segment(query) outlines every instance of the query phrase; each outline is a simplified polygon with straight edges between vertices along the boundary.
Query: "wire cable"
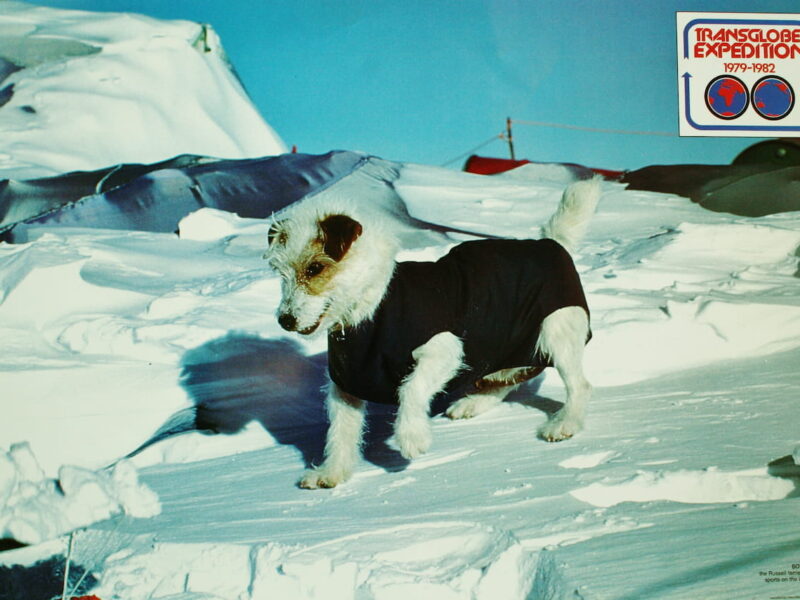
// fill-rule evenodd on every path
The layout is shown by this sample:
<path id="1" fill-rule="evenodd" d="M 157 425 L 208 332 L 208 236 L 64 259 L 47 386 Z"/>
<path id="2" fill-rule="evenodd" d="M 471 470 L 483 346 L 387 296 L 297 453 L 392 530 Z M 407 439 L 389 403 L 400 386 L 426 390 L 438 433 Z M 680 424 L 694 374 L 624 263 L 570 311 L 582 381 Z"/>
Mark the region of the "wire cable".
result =
<path id="1" fill-rule="evenodd" d="M 494 141 L 500 139 L 506 139 L 504 131 L 499 134 L 494 135 L 488 139 L 469 150 L 441 164 L 440 166 L 444 167 L 461 160 L 473 154 L 478 150 L 489 144 Z"/>
<path id="2" fill-rule="evenodd" d="M 611 129 L 587 127 L 565 124 L 548 122 L 512 119 L 512 123 L 516 124 L 543 127 L 567 129 L 599 133 L 630 135 L 657 136 L 668 137 L 677 137 L 676 133 L 660 131 L 646 131 L 624 130 Z"/>

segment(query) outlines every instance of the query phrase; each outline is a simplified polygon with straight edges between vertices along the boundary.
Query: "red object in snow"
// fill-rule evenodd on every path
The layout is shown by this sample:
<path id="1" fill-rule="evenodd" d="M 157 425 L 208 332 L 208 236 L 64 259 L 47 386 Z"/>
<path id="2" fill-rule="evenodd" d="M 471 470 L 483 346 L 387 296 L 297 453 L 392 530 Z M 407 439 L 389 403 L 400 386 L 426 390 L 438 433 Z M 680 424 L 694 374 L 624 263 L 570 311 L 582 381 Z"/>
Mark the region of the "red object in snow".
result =
<path id="1" fill-rule="evenodd" d="M 94 595 L 90 595 L 88 596 L 74 597 L 73 596 L 71 600 L 101 600 L 101 599 Z"/>
<path id="2" fill-rule="evenodd" d="M 471 155 L 467 160 L 464 166 L 464 171 L 476 174 L 487 175 L 495 174 L 505 172 L 526 164 L 531 164 L 530 160 L 517 160 L 486 157 Z"/>
<path id="3" fill-rule="evenodd" d="M 533 161 L 527 160 L 516 160 L 487 157 L 483 157 L 476 155 L 472 155 L 467 160 L 464 166 L 464 171 L 476 174 L 489 175 L 505 172 L 526 164 L 533 164 Z M 608 179 L 619 179 L 624 173 L 624 171 L 610 170 L 606 169 L 588 168 L 592 171 Z M 587 168 L 571 163 L 559 163 L 570 167 Z"/>

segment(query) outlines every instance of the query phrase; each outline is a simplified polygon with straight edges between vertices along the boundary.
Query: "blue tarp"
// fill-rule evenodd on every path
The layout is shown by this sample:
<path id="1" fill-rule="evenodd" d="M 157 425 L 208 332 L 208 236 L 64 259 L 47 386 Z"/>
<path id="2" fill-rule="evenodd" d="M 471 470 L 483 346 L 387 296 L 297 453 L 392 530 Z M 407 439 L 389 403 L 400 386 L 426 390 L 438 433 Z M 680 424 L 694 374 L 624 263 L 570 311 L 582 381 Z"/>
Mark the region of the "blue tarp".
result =
<path id="1" fill-rule="evenodd" d="M 264 218 L 305 196 L 328 186 L 356 170 L 370 159 L 367 155 L 347 151 L 335 151 L 323 155 L 289 154 L 255 159 L 227 160 L 186 155 L 154 165 L 121 165 L 92 172 L 76 172 L 50 178 L 18 182 L 11 180 L 0 181 L 0 240 L 15 243 L 28 241 L 28 228 L 41 225 L 174 232 L 183 217 L 204 206 L 232 212 L 246 218 Z"/>

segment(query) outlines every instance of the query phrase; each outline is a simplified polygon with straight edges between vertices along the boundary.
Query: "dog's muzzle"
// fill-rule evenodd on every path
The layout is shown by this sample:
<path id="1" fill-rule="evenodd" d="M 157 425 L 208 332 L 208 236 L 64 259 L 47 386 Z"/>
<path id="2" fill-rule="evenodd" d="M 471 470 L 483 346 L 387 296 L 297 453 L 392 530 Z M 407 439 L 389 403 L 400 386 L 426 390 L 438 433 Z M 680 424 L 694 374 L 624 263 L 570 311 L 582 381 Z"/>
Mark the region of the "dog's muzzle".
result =
<path id="1" fill-rule="evenodd" d="M 302 335 L 309 335 L 315 332 L 319 326 L 322 320 L 322 315 L 317 322 L 310 326 L 303 329 L 298 329 L 297 325 L 298 325 L 296 317 L 288 313 L 278 315 L 278 323 L 285 331 L 296 332 Z"/>

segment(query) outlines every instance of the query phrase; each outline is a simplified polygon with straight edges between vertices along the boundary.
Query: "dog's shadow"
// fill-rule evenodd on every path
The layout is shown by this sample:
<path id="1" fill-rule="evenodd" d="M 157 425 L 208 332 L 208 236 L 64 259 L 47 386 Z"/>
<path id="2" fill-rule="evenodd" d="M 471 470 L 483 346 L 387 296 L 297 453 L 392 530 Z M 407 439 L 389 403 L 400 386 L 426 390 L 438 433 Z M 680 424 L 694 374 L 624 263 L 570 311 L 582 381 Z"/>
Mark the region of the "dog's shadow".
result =
<path id="1" fill-rule="evenodd" d="M 194 404 L 192 422 L 171 429 L 168 423 L 136 452 L 166 437 L 196 429 L 211 434 L 236 434 L 253 421 L 260 423 L 279 444 L 294 446 L 300 453 L 306 466 L 318 465 L 323 461 L 324 444 L 328 424 L 324 401 L 327 382 L 327 357 L 325 353 L 307 357 L 297 343 L 289 339 L 265 339 L 243 333 L 231 333 L 186 352 L 182 360 L 181 384 Z M 396 407 L 369 403 L 364 441 L 364 459 L 387 471 L 402 471 L 410 464 L 387 442 L 392 435 Z M 537 377 L 508 396 L 507 401 L 521 404 L 551 414 L 561 407 L 560 403 L 537 395 L 542 379 Z M 440 396 L 434 400 L 431 412 L 435 415 L 443 412 L 456 397 Z"/>
<path id="2" fill-rule="evenodd" d="M 304 354 L 298 344 L 288 339 L 265 339 L 241 333 L 231 333 L 187 352 L 182 359 L 181 383 L 195 406 L 195 422 L 192 428 L 212 434 L 235 434 L 254 421 L 260 423 L 278 443 L 297 447 L 307 467 L 322 463 L 327 423 L 324 399 L 327 382 L 327 357 L 325 353 L 309 357 Z M 365 458 L 387 470 L 402 470 L 408 462 L 386 443 L 392 433 L 393 407 L 371 405 L 368 411 L 365 435 Z"/>
<path id="3" fill-rule="evenodd" d="M 544 380 L 544 376 L 540 375 L 535 378 L 523 384 L 508 395 L 504 401 L 514 403 L 527 407 L 538 410 L 544 413 L 549 417 L 555 413 L 563 407 L 565 403 L 545 397 L 539 395 L 540 389 Z"/>

